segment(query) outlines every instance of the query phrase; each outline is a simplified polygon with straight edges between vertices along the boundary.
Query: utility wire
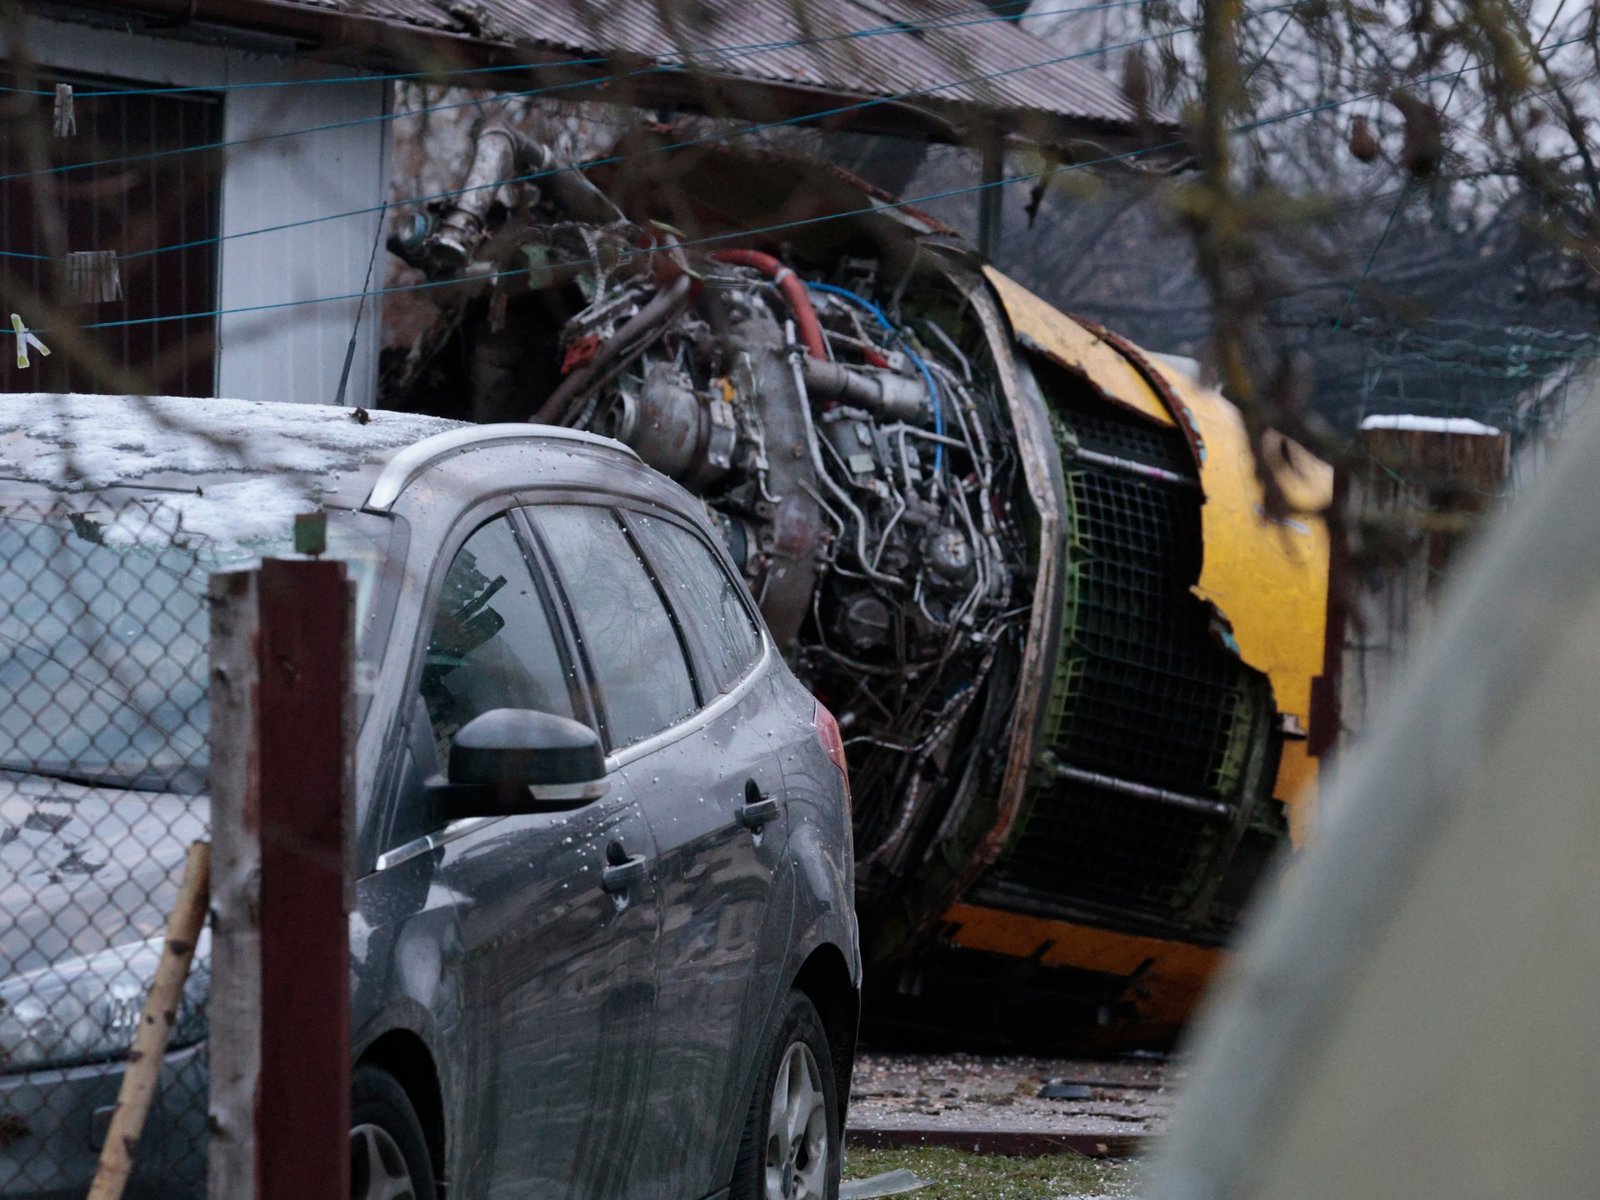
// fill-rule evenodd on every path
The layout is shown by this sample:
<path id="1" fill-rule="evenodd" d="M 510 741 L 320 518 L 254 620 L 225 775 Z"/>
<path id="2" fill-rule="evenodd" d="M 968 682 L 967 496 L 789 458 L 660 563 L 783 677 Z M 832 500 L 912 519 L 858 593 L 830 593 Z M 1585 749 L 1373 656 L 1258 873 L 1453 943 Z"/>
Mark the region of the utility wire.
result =
<path id="1" fill-rule="evenodd" d="M 1115 154 L 990 181 L 892 201 L 876 202 L 868 207 L 717 234 L 675 244 L 674 250 L 766 235 L 982 192 L 989 189 L 1050 179 L 1068 172 L 1124 161 L 1182 147 L 1183 140 L 1174 140 Z M 358 300 L 363 296 L 425 291 L 443 287 L 470 285 L 529 275 L 532 268 L 515 268 L 465 279 L 434 280 L 331 296 L 222 309 L 84 324 L 81 329 L 108 329 L 281 310 L 302 305 Z M 1230 133 L 1236 137 L 1257 129 L 1364 101 L 1383 93 L 1371 91 L 1298 109 L 1234 126 Z M 1485 69 L 1485 63 L 1415 81 L 1420 83 L 1444 81 Z M 638 257 L 662 252 L 662 248 L 652 247 L 627 252 L 624 257 Z M 1553 45 L 1551 49 L 1584 40 L 1581 35 Z M 573 260 L 571 265 L 583 265 L 587 260 Z"/>
<path id="2" fill-rule="evenodd" d="M 1126 42 L 1107 45 L 881 97 L 875 97 L 819 111 L 718 132 L 653 148 L 647 154 L 735 140 L 776 128 L 803 125 L 888 104 L 900 103 L 968 84 L 986 82 L 1119 49 L 1125 49 L 1196 28 L 1192 27 L 1139 37 Z M 119 256 L 124 261 L 214 244 L 233 239 L 283 231 L 319 223 L 367 215 L 382 210 L 455 198 L 472 192 L 534 182 L 553 176 L 621 163 L 631 156 L 613 155 L 492 181 L 484 184 L 399 199 L 355 209 L 135 251 Z M 514 92 L 488 101 L 472 100 L 453 107 L 501 104 L 527 94 Z M 361 119 L 365 121 L 392 120 L 437 108 Z M 0 183 L 34 173 L 0 175 Z M 139 158 L 186 152 L 186 150 L 153 152 Z M 1291 5 L 1280 5 L 1257 11 L 1267 13 L 1279 11 Z M 314 130 L 339 128 L 349 123 L 339 123 Z M 17 253 L 0 251 L 0 257 L 18 257 Z M 271 135 L 275 137 L 296 136 L 293 132 Z M 122 158 L 108 163 L 129 162 Z M 107 164 L 76 164 L 82 166 Z"/>
<path id="3" fill-rule="evenodd" d="M 670 247 L 648 247 L 623 252 L 621 260 L 771 234 L 920 205 L 1020 183 L 1035 182 L 1078 170 L 1131 160 L 1142 156 L 1183 147 L 1180 139 L 1050 168 L 897 200 L 876 202 L 867 207 L 721 233 L 675 243 Z M 170 315 L 91 323 L 79 327 L 85 329 L 119 328 L 183 320 L 231 316 L 292 308 L 300 305 L 358 300 L 364 295 L 378 296 L 481 284 L 529 275 L 533 268 L 513 268 L 465 278 L 434 280 L 324 297 Z M 1362 94 L 1339 102 L 1320 104 L 1236 127 L 1230 132 L 1236 136 L 1267 124 L 1279 123 L 1370 97 Z M 598 265 L 599 259 L 570 259 L 570 266 Z"/>

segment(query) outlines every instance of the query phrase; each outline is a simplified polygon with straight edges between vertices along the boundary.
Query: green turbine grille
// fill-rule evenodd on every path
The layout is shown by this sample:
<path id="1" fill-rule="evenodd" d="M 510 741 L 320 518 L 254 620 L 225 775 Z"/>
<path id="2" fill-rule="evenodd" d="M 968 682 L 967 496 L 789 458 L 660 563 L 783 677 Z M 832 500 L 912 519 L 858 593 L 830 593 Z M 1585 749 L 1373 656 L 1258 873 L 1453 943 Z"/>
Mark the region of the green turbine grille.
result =
<path id="1" fill-rule="evenodd" d="M 1189 592 L 1200 570 L 1202 539 L 1199 490 L 1084 461 L 1068 450 L 1064 456 L 1069 539 L 1060 652 L 1039 745 L 1040 764 L 1018 832 L 990 878 L 1005 891 L 1025 889 L 1035 897 L 1113 907 L 1132 913 L 1170 917 L 1188 905 L 1214 872 L 1226 868 L 1218 855 L 1227 823 L 1163 803 L 1054 777 L 1047 767 L 1052 761 L 1139 784 L 1240 806 L 1254 799 L 1243 794 L 1248 765 L 1267 728 L 1271 699 L 1263 679 L 1223 646 L 1210 609 Z M 1177 432 L 1100 405 L 1091 413 L 1060 406 L 1056 409 L 1080 447 L 1193 476 L 1187 448 Z"/>
<path id="2" fill-rule="evenodd" d="M 1207 844 L 1213 825 L 1202 815 L 1145 802 L 1080 783 L 1061 781 L 1033 807 L 1022 835 L 1005 861 L 998 880 L 1010 886 L 1082 902 L 1150 912 L 1169 912 L 1186 906 L 1196 880 L 1197 845 Z"/>
<path id="3" fill-rule="evenodd" d="M 1199 494 L 1193 490 L 1088 466 L 1069 472 L 1068 487 L 1074 537 L 1067 574 L 1063 656 L 1057 681 L 1059 718 L 1050 732 L 1049 747 L 1060 761 L 1140 783 L 1223 800 L 1233 799 L 1249 738 L 1250 712 L 1244 702 L 1245 667 L 1215 639 L 1208 610 L 1188 592 L 1200 539 Z"/>
<path id="4" fill-rule="evenodd" d="M 1192 456 L 1182 437 L 1169 427 L 1103 405 L 1093 409 L 1081 406 L 1061 407 L 1059 411 L 1083 448 L 1186 475 L 1194 474 Z"/>

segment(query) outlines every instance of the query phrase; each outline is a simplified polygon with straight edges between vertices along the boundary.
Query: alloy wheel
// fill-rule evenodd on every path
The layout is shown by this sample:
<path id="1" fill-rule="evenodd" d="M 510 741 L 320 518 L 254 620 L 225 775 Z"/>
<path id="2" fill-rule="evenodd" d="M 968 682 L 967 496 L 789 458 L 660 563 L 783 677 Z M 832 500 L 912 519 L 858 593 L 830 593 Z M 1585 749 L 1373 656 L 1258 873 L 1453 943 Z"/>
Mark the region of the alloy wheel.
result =
<path id="1" fill-rule="evenodd" d="M 769 1111 L 765 1165 L 764 1200 L 824 1200 L 830 1151 L 826 1103 L 816 1060 L 807 1044 L 798 1041 L 789 1045 L 775 1079 Z"/>
<path id="2" fill-rule="evenodd" d="M 350 1136 L 351 1170 L 351 1200 L 415 1200 L 415 1190 L 408 1166 L 397 1142 L 386 1130 L 376 1124 L 361 1124 L 352 1129 Z"/>

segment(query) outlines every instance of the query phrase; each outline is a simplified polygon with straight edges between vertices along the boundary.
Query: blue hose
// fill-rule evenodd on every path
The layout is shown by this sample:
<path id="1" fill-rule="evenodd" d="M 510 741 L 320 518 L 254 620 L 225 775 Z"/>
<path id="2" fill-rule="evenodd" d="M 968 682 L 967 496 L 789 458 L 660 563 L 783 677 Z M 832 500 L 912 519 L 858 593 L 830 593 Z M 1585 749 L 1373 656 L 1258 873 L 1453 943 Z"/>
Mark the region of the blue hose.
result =
<path id="1" fill-rule="evenodd" d="M 818 282 L 806 282 L 808 289 L 835 296 L 850 301 L 874 316 L 883 328 L 892 334 L 896 332 L 893 325 L 879 306 L 862 296 L 839 286 Z"/>
<path id="2" fill-rule="evenodd" d="M 875 317 L 883 329 L 898 339 L 904 341 L 903 331 L 898 331 L 879 306 L 861 295 L 838 286 L 819 282 L 807 282 L 808 289 L 845 299 L 855 304 Z M 904 350 L 908 358 L 920 373 L 928 390 L 932 406 L 936 434 L 943 438 L 944 426 L 940 394 L 931 371 L 921 357 L 905 345 Z M 936 477 L 942 472 L 943 454 L 943 441 L 936 443 L 934 471 Z"/>

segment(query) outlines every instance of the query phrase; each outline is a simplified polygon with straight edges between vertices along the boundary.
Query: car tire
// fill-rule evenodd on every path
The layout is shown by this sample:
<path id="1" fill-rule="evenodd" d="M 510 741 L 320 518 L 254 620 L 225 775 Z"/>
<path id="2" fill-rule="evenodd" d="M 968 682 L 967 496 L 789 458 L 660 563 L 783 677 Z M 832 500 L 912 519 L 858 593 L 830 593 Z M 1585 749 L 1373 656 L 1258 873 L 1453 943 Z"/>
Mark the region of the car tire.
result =
<path id="1" fill-rule="evenodd" d="M 730 1192 L 730 1200 L 837 1200 L 842 1163 L 842 1132 L 832 1053 L 821 1019 L 810 999 L 796 990 L 790 994 L 777 1023 L 763 1047 L 755 1090 L 748 1110 Z"/>
<path id="2" fill-rule="evenodd" d="M 394 1077 L 374 1065 L 359 1065 L 352 1076 L 351 1143 L 351 1200 L 438 1200 L 433 1167 L 424 1131 L 407 1094 Z"/>

